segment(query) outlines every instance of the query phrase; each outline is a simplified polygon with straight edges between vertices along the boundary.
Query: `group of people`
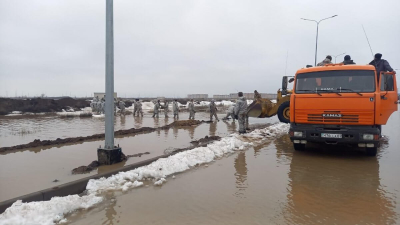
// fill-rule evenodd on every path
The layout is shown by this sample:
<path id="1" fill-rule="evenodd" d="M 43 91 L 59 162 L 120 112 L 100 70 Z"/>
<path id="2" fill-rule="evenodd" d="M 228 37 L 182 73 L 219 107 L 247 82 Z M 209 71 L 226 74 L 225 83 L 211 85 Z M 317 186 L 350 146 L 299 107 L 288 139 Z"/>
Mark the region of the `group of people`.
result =
<path id="1" fill-rule="evenodd" d="M 164 103 L 162 106 L 160 100 L 157 100 L 154 105 L 154 108 L 152 117 L 155 118 L 159 118 L 159 115 L 160 109 L 164 109 L 164 114 L 165 118 L 168 118 L 169 108 L 169 103 L 168 101 L 164 101 Z M 178 99 L 175 99 L 172 104 L 173 108 L 174 119 L 179 119 L 179 114 L 180 110 L 179 107 L 177 100 Z"/>
<path id="2" fill-rule="evenodd" d="M 93 112 L 97 114 L 105 114 L 105 96 L 101 99 L 99 99 L 99 96 L 95 96 L 90 104 L 91 109 L 92 107 L 92 112 Z M 121 99 L 118 101 L 114 97 L 114 114 L 116 114 L 117 105 L 120 110 L 121 115 L 123 114 L 124 116 L 125 112 L 125 101 L 124 103 Z"/>
<path id="3" fill-rule="evenodd" d="M 242 92 L 237 93 L 239 98 L 238 98 L 237 102 L 229 107 L 227 111 L 227 114 L 222 120 L 232 119 L 234 123 L 236 118 L 237 119 L 239 124 L 239 134 L 244 134 L 248 128 L 247 104 L 247 101 Z M 214 99 L 212 99 L 209 105 L 210 120 L 212 123 L 214 118 L 216 119 L 215 120 L 219 122 L 218 115 L 217 117 L 217 112 L 218 110 Z M 193 99 L 189 102 L 189 119 L 194 119 L 194 115 L 195 113 Z"/>
<path id="4" fill-rule="evenodd" d="M 380 72 L 392 72 L 396 73 L 390 65 L 387 60 L 382 59 L 382 54 L 380 53 L 378 53 L 374 55 L 374 59 L 368 64 L 374 66 L 376 70 L 378 75 L 378 80 L 379 78 Z M 317 64 L 317 66 L 323 66 L 328 64 L 332 64 L 332 58 L 329 54 L 323 61 Z M 344 65 L 348 65 L 355 64 L 355 62 L 351 59 L 350 55 L 346 55 L 344 58 L 344 61 L 342 62 Z"/>
<path id="5" fill-rule="evenodd" d="M 228 108 L 227 115 L 222 119 L 225 120 L 232 118 L 233 122 L 237 119 L 239 124 L 239 133 L 241 134 L 246 133 L 246 129 L 248 129 L 247 105 L 247 101 L 242 92 L 239 92 L 238 95 L 239 97 L 236 104 L 232 105 Z M 159 118 L 160 110 L 163 109 L 165 118 L 168 118 L 169 108 L 169 101 L 164 101 L 163 105 L 160 100 L 157 100 L 154 105 L 152 118 Z M 212 99 L 209 105 L 210 121 L 213 122 L 214 117 L 219 123 L 219 119 L 217 114 L 218 110 L 217 106 L 214 99 Z M 194 120 L 196 111 L 195 108 L 194 100 L 190 99 L 188 106 L 189 116 L 189 120 Z M 179 119 L 179 114 L 180 110 L 177 99 L 175 99 L 172 104 L 172 108 L 174 119 Z M 136 110 L 136 104 L 135 107 Z"/>

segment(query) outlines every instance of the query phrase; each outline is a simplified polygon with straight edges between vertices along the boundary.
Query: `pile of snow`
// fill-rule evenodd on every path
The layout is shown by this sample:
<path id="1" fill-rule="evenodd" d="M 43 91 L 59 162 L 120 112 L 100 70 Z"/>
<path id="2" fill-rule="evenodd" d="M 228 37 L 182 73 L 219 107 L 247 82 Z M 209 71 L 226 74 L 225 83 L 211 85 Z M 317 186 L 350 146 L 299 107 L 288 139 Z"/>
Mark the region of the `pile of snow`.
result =
<path id="1" fill-rule="evenodd" d="M 65 222 L 64 215 L 72 212 L 79 209 L 87 209 L 103 200 L 103 198 L 91 194 L 84 196 L 80 197 L 79 195 L 71 195 L 63 197 L 54 197 L 49 201 L 22 203 L 20 199 L 17 201 L 2 214 L 0 216 L 0 224 L 3 225 L 34 224 L 48 225 Z"/>
<path id="2" fill-rule="evenodd" d="M 208 106 L 210 103 L 210 101 L 202 101 L 198 103 L 196 101 L 194 105 L 197 106 Z"/>
<path id="3" fill-rule="evenodd" d="M 197 165 L 208 163 L 227 154 L 230 154 L 238 150 L 243 150 L 253 145 L 253 142 L 265 140 L 287 132 L 289 125 L 287 124 L 279 123 L 263 129 L 258 129 L 243 136 L 237 134 L 233 134 L 220 140 L 212 143 L 205 147 L 200 147 L 173 155 L 166 158 L 162 158 L 148 165 L 126 172 L 121 172 L 112 176 L 89 181 L 87 185 L 87 195 L 81 197 L 77 195 L 72 195 L 64 197 L 54 197 L 49 201 L 25 203 L 17 201 L 2 214 L 0 216 L 0 224 L 53 224 L 57 222 L 66 222 L 64 215 L 78 209 L 86 209 L 102 201 L 102 197 L 96 196 L 102 193 L 108 191 L 120 190 L 125 191 L 132 188 L 138 187 L 143 185 L 143 180 L 153 180 L 155 185 L 161 185 L 167 181 L 167 176 L 188 170 Z"/>
<path id="4" fill-rule="evenodd" d="M 11 113 L 6 115 L 7 116 L 16 116 L 23 115 L 23 112 L 19 111 L 12 111 Z"/>
<path id="5" fill-rule="evenodd" d="M 235 103 L 231 101 L 226 101 L 224 100 L 220 102 L 216 102 L 217 105 L 226 106 L 230 106 L 235 104 Z"/>
<path id="6" fill-rule="evenodd" d="M 142 110 L 154 110 L 154 105 L 156 105 L 152 102 L 142 102 Z"/>
<path id="7" fill-rule="evenodd" d="M 11 114 L 22 114 L 22 112 L 20 111 L 12 111 Z"/>
<path id="8" fill-rule="evenodd" d="M 81 110 L 79 111 L 75 111 L 71 108 L 69 108 L 66 110 L 63 109 L 62 112 L 57 112 L 56 114 L 60 116 L 80 116 L 81 114 L 92 113 L 92 108 L 90 107 L 84 107 L 86 108 L 81 108 Z"/>

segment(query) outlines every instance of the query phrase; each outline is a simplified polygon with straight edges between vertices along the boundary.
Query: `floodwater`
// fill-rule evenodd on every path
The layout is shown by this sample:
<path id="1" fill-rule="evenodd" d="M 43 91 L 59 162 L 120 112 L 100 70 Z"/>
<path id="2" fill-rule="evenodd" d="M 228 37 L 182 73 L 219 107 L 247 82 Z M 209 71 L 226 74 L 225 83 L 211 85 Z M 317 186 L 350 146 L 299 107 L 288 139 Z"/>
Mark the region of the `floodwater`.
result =
<path id="1" fill-rule="evenodd" d="M 64 145 L 39 147 L 26 149 L 0 154 L 0 201 L 2 201 L 62 184 L 98 173 L 103 173 L 127 165 L 164 154 L 164 152 L 172 149 L 189 147 L 191 141 L 210 135 L 226 136 L 237 130 L 237 123 L 219 121 L 218 123 L 204 124 L 192 127 L 173 128 L 145 134 L 129 135 L 115 138 L 115 145 L 119 144 L 126 155 L 148 152 L 151 153 L 137 157 L 133 157 L 124 162 L 110 166 L 102 166 L 90 173 L 78 175 L 71 175 L 71 169 L 84 165 L 88 165 L 97 158 L 97 149 L 100 145 L 104 145 L 104 140 L 98 140 Z M 66 118 L 42 116 L 15 117 L 1 117 L 0 122 L 0 146 L 8 146 L 28 143 L 37 138 L 51 140 L 58 138 L 84 136 L 104 132 L 104 119 L 94 118 Z M 115 120 L 115 130 L 145 127 L 159 127 L 174 122 L 173 118 L 163 118 L 155 119 L 146 113 L 144 118 L 135 118 L 131 115 L 123 117 L 117 116 Z M 36 132 L 24 135 L 14 131 L 19 126 L 31 130 L 36 129 Z M 196 120 L 209 120 L 209 113 L 196 113 Z M 250 123 L 266 123 L 277 120 L 273 119 L 255 119 L 251 118 Z M 188 113 L 180 113 L 180 118 L 188 119 Z M 219 118 L 225 116 L 221 114 Z M 56 178 L 58 182 L 53 182 Z"/>
<path id="2" fill-rule="evenodd" d="M 31 142 L 35 139 L 46 140 L 54 140 L 58 138 L 63 138 L 83 136 L 87 136 L 100 133 L 104 133 L 105 126 L 104 117 L 63 117 L 52 115 L 30 115 L 26 116 L 0 116 L 0 147 L 7 147 Z M 145 118 L 137 117 L 133 117 L 133 115 L 119 116 L 119 115 L 115 117 L 114 128 L 115 130 L 145 127 L 160 127 L 172 122 L 173 122 L 173 118 L 165 120 L 163 114 L 158 120 L 154 120 L 149 114 L 145 114 Z M 187 115 L 181 115 L 181 117 L 185 116 L 185 120 Z"/>
<path id="3" fill-rule="evenodd" d="M 265 224 L 400 224 L 400 206 L 400 181 L 399 177 L 400 169 L 400 133 L 398 127 L 400 120 L 400 112 L 395 112 L 383 130 L 386 140 L 382 145 L 377 157 L 367 157 L 361 152 L 344 149 L 323 149 L 319 147 L 303 152 L 294 152 L 288 136 L 284 134 L 268 143 L 222 158 L 206 166 L 204 165 L 176 175 L 175 179 L 169 178 L 167 182 L 160 187 L 151 185 L 130 190 L 124 193 L 118 192 L 109 192 L 104 202 L 89 210 L 81 210 L 67 217 L 69 224 Z"/>

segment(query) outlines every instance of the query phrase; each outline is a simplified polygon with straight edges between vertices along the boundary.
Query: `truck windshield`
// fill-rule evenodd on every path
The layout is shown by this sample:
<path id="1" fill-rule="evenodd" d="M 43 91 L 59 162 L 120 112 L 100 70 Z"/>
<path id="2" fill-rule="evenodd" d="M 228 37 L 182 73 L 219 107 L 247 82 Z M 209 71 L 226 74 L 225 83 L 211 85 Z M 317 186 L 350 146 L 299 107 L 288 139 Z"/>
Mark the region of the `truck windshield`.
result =
<path id="1" fill-rule="evenodd" d="M 375 75 L 374 71 L 368 70 L 338 70 L 336 71 L 325 71 L 305 73 L 298 74 L 296 77 L 296 93 L 311 93 L 348 92 L 363 93 L 375 91 Z"/>

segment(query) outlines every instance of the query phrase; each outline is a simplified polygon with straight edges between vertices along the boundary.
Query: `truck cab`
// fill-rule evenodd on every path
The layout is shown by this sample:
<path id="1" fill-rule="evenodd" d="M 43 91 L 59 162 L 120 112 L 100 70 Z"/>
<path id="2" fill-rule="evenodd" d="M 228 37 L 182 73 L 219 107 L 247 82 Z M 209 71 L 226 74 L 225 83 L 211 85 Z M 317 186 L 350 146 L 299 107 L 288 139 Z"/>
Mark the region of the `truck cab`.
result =
<path id="1" fill-rule="evenodd" d="M 307 143 L 317 143 L 335 145 L 350 145 L 356 147 L 364 148 L 368 155 L 375 156 L 377 152 L 381 135 L 382 125 L 386 124 L 391 114 L 398 110 L 396 77 L 394 73 L 385 73 L 377 74 L 375 68 L 370 65 L 353 65 L 332 64 L 319 67 L 305 68 L 298 70 L 295 76 L 293 92 L 290 97 L 290 127 L 289 134 L 294 146 L 295 150 L 304 150 Z"/>

